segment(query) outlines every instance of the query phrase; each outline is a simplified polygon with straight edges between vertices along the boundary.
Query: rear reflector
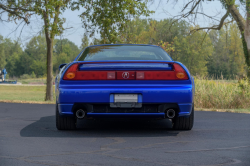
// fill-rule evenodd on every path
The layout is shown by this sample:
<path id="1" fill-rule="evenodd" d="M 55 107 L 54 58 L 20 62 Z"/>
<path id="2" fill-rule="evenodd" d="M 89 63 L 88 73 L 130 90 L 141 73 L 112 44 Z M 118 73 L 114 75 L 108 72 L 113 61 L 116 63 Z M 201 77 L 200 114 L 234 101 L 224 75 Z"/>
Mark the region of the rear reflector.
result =
<path id="1" fill-rule="evenodd" d="M 180 72 L 176 74 L 177 78 L 182 79 L 185 77 L 185 74 Z"/>
<path id="2" fill-rule="evenodd" d="M 107 72 L 107 79 L 110 80 L 115 80 L 116 78 L 116 72 Z"/>
<path id="3" fill-rule="evenodd" d="M 72 79 L 75 78 L 75 73 L 71 72 L 66 75 L 66 76 L 68 79 Z"/>
<path id="4" fill-rule="evenodd" d="M 187 80 L 188 76 L 185 70 L 178 64 L 174 63 L 173 66 L 173 70 L 171 71 L 78 71 L 78 64 L 74 64 L 71 66 L 69 68 L 64 75 L 63 80 Z"/>
<path id="5" fill-rule="evenodd" d="M 139 80 L 143 80 L 144 78 L 144 72 L 136 72 L 136 79 Z"/>

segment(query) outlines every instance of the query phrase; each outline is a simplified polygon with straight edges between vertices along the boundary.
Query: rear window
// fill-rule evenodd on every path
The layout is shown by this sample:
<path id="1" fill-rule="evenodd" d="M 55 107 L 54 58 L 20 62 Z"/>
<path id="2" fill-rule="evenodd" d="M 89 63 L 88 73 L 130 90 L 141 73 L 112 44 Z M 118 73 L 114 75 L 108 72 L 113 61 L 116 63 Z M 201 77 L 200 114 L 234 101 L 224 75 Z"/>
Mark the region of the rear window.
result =
<path id="1" fill-rule="evenodd" d="M 112 45 L 108 46 L 106 45 L 104 46 L 97 46 L 87 47 L 83 53 L 78 57 L 77 61 L 95 61 L 116 60 L 159 60 L 172 61 L 169 55 L 162 49 L 158 47 L 151 46 L 131 45 Z"/>

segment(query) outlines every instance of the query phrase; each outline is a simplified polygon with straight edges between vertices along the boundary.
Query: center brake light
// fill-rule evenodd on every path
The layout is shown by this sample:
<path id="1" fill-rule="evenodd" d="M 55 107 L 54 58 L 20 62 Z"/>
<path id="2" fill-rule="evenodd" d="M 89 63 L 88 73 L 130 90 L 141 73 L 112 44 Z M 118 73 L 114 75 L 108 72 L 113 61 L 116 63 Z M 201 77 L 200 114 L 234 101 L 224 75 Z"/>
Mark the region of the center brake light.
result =
<path id="1" fill-rule="evenodd" d="M 79 71 L 78 68 L 79 64 L 75 64 L 71 65 L 64 75 L 63 80 L 187 80 L 188 76 L 185 70 L 179 64 L 175 63 L 173 63 L 173 70 L 169 71 L 162 71 L 164 70 L 158 71 Z"/>

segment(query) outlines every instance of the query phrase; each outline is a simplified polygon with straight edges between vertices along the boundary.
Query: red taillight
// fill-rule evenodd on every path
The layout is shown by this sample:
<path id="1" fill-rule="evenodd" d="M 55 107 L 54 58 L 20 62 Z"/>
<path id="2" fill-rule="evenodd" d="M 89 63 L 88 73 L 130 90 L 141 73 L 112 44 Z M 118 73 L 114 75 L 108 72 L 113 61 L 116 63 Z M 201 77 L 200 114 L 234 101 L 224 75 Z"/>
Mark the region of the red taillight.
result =
<path id="1" fill-rule="evenodd" d="M 136 74 L 136 79 L 139 80 L 187 80 L 188 78 L 188 76 L 185 70 L 178 64 L 174 63 L 173 66 L 173 71 L 137 71 Z"/>
<path id="2" fill-rule="evenodd" d="M 76 74 L 75 80 L 106 80 L 107 78 L 107 72 L 103 71 L 78 71 Z"/>
<path id="3" fill-rule="evenodd" d="M 176 79 L 174 71 L 139 71 L 141 72 L 137 72 L 137 80 L 174 80 Z"/>
<path id="4" fill-rule="evenodd" d="M 63 80 L 115 80 L 116 78 L 116 72 L 114 71 L 78 71 L 78 64 L 72 64 L 74 65 L 70 66 L 66 73 L 64 75 Z"/>
<path id="5" fill-rule="evenodd" d="M 73 65 L 69 67 L 69 68 L 64 75 L 63 80 L 74 80 L 76 76 L 76 73 L 78 69 L 78 64 L 73 64 Z"/>
<path id="6" fill-rule="evenodd" d="M 188 76 L 186 72 L 183 68 L 181 68 L 183 67 L 178 64 L 174 63 L 173 66 L 175 73 L 176 79 L 179 80 L 187 80 L 188 78 Z"/>
<path id="7" fill-rule="evenodd" d="M 185 70 L 178 64 L 174 63 L 173 66 L 173 70 L 169 71 L 78 71 L 78 64 L 74 64 L 70 66 L 66 73 L 64 75 L 63 79 L 66 80 L 187 80 L 188 76 Z"/>

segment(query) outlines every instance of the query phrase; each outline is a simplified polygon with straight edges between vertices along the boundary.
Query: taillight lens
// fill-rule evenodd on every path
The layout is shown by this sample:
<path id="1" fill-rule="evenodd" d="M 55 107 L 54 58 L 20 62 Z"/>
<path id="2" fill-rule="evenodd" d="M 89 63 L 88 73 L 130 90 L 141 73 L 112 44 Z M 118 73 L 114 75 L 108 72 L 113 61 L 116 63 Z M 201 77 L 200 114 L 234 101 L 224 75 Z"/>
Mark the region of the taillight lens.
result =
<path id="1" fill-rule="evenodd" d="M 176 79 L 183 80 L 187 80 L 188 78 L 188 76 L 186 72 L 183 68 L 183 67 L 178 64 L 174 63 L 173 66 L 175 73 Z"/>
<path id="2" fill-rule="evenodd" d="M 187 80 L 188 78 L 188 76 L 185 70 L 178 64 L 174 63 L 173 66 L 173 71 L 137 71 L 136 74 L 136 79 L 139 80 Z"/>
<path id="3" fill-rule="evenodd" d="M 137 80 L 172 80 L 176 79 L 175 76 L 174 71 L 139 71 L 141 72 L 137 72 Z"/>
<path id="4" fill-rule="evenodd" d="M 114 71 L 78 71 L 78 64 L 73 64 L 73 65 L 69 67 L 69 68 L 64 75 L 63 80 L 115 80 L 116 78 L 116 72 Z"/>
<path id="5" fill-rule="evenodd" d="M 115 78 L 115 72 L 99 71 L 78 71 L 76 75 L 75 80 L 114 80 Z"/>
<path id="6" fill-rule="evenodd" d="M 78 64 L 75 64 L 71 65 L 64 75 L 63 80 L 74 80 L 75 76 L 76 78 L 76 73 L 78 69 Z"/>

